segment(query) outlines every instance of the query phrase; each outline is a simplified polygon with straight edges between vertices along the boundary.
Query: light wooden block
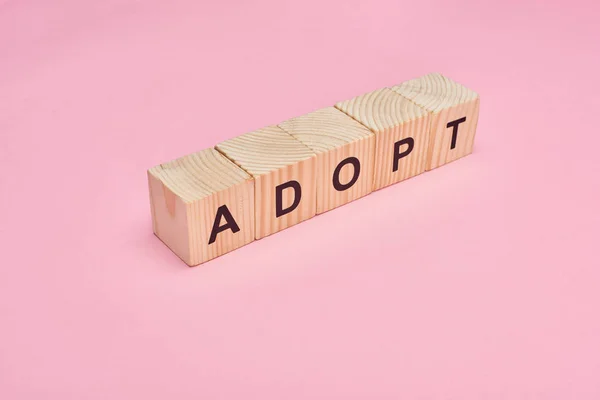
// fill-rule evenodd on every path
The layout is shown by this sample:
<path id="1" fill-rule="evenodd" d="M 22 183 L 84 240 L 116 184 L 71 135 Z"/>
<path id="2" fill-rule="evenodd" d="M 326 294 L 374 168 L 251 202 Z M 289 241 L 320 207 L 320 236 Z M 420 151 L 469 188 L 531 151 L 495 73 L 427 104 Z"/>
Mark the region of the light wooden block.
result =
<path id="1" fill-rule="evenodd" d="M 255 178 L 255 238 L 259 239 L 311 218 L 316 214 L 316 156 L 313 151 L 277 126 L 269 126 L 217 144 L 215 148 Z"/>
<path id="2" fill-rule="evenodd" d="M 429 113 L 424 109 L 388 88 L 384 88 L 358 96 L 350 100 L 337 103 L 336 107 L 370 129 L 375 134 L 374 191 L 419 174 L 425 171 L 429 136 Z"/>
<path id="3" fill-rule="evenodd" d="M 211 148 L 154 167 L 148 170 L 151 209 L 154 233 L 185 262 L 191 266 L 202 263 L 254 241 L 254 182 L 251 176 L 215 150 Z"/>
<path id="4" fill-rule="evenodd" d="M 428 154 L 427 171 L 472 153 L 479 112 L 479 94 L 437 73 L 433 73 L 422 77 L 405 82 L 390 89 L 411 100 L 431 113 L 431 126 L 430 143 Z"/>
<path id="5" fill-rule="evenodd" d="M 328 107 L 282 122 L 279 126 L 316 153 L 317 177 L 316 201 L 317 215 L 369 194 L 372 190 L 375 142 L 374 134 L 364 126 L 344 113 L 333 107 Z"/>

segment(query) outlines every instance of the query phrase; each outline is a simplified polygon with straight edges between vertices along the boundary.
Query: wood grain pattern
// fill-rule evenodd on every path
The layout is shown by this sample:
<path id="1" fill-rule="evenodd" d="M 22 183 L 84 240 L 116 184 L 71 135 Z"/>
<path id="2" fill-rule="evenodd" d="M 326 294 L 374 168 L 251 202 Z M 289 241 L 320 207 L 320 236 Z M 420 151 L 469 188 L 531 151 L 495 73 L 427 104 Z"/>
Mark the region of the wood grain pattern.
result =
<path id="1" fill-rule="evenodd" d="M 317 215 L 369 194 L 372 190 L 375 142 L 374 134 L 360 123 L 334 107 L 328 107 L 282 122 L 279 126 L 316 153 L 317 177 L 316 189 L 317 203 Z M 352 164 L 345 162 L 333 177 L 339 164 L 352 157 L 358 160 L 358 169 Z M 335 190 L 334 179 L 343 186 L 343 190 Z"/>
<path id="2" fill-rule="evenodd" d="M 277 126 L 269 126 L 234 138 L 220 143 L 216 146 L 217 150 L 253 176 L 255 180 L 255 238 L 259 239 L 313 217 L 316 213 L 316 156 L 313 151 Z M 276 213 L 276 187 L 290 181 L 297 181 L 301 188 L 301 198 L 297 207 L 292 211 L 278 217 Z M 282 203 L 285 209 L 294 203 L 294 190 L 288 188 L 282 191 Z"/>
<path id="3" fill-rule="evenodd" d="M 148 170 L 151 207 L 154 233 L 185 262 L 191 266 L 199 264 L 254 241 L 254 182 L 250 175 L 211 148 L 154 167 Z M 217 210 L 222 206 L 226 206 L 240 230 L 235 233 L 231 228 L 219 232 L 214 241 L 209 244 L 209 239 L 217 214 Z M 219 218 L 219 225 L 225 225 L 227 220 Z"/>
<path id="4" fill-rule="evenodd" d="M 429 128 L 430 120 L 427 111 L 388 88 L 384 88 L 358 96 L 350 100 L 337 103 L 335 107 L 352 117 L 370 129 L 375 135 L 374 191 L 421 173 L 425 171 L 426 160 L 429 137 Z M 395 171 L 394 166 L 395 143 L 411 137 L 414 141 L 414 146 L 408 155 L 399 159 Z M 400 146 L 400 152 L 408 149 L 408 145 Z"/>
<path id="5" fill-rule="evenodd" d="M 411 100 L 431 113 L 431 121 L 430 144 L 428 151 L 427 171 L 472 153 L 479 112 L 479 94 L 438 73 L 433 73 L 400 84 L 390 89 Z M 453 145 L 453 126 L 449 127 L 448 123 L 462 119 L 466 118 L 464 122 L 457 125 L 457 134 Z"/>

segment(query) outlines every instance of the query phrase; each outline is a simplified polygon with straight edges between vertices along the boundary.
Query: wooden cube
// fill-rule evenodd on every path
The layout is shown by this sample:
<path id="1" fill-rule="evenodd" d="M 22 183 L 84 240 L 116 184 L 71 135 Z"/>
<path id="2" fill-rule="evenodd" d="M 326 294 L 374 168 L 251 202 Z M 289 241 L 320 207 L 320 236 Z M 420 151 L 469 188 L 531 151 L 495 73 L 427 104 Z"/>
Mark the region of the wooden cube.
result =
<path id="1" fill-rule="evenodd" d="M 372 191 L 375 138 L 371 131 L 358 122 L 334 107 L 328 107 L 282 122 L 279 126 L 298 140 L 314 151 L 317 155 L 317 188 L 316 192 L 317 202 L 317 214 L 325 212 L 366 195 Z"/>
<path id="2" fill-rule="evenodd" d="M 419 174 L 425 171 L 429 138 L 429 125 L 430 121 L 428 112 L 411 101 L 393 91 L 388 88 L 384 88 L 358 96 L 350 100 L 337 103 L 336 107 L 370 129 L 375 135 L 374 191 Z"/>
<path id="3" fill-rule="evenodd" d="M 150 200 L 154 233 L 185 262 L 191 266 L 202 263 L 254 241 L 254 181 L 251 176 L 215 150 L 211 148 L 154 167 L 148 170 Z"/>
<path id="4" fill-rule="evenodd" d="M 391 88 L 392 90 L 413 101 L 431 113 L 431 124 L 430 145 L 428 153 L 427 171 L 462 157 L 471 153 L 473 149 L 474 140 L 478 119 L 480 99 L 477 93 L 437 73 L 433 73 L 422 77 L 405 82 Z"/>
<path id="5" fill-rule="evenodd" d="M 259 239 L 299 223 L 312 217 L 316 214 L 316 156 L 313 151 L 277 126 L 269 126 L 234 138 L 223 142 L 215 148 L 255 178 L 255 238 Z"/>

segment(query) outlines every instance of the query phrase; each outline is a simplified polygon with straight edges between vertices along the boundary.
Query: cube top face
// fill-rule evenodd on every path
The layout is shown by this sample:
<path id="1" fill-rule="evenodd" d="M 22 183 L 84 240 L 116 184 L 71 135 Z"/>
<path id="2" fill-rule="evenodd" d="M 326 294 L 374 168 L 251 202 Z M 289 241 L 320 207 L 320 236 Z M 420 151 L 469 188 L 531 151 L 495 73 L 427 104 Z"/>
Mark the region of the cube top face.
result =
<path id="1" fill-rule="evenodd" d="M 359 121 L 370 129 L 375 132 L 387 130 L 420 118 L 426 115 L 427 111 L 413 102 L 409 100 L 388 88 L 383 88 L 361 95 L 349 100 L 337 103 L 335 107 Z"/>
<path id="2" fill-rule="evenodd" d="M 434 113 L 438 113 L 445 109 L 475 100 L 479 97 L 477 93 L 450 79 L 438 73 L 432 73 L 419 78 L 404 82 L 391 88 L 395 92 L 413 101 L 430 112 Z"/>
<path id="3" fill-rule="evenodd" d="M 199 200 L 226 189 L 252 179 L 250 175 L 213 149 L 209 148 L 156 166 L 148 171 L 174 194 L 186 203 L 190 203 Z"/>
<path id="4" fill-rule="evenodd" d="M 298 140 L 313 150 L 316 154 L 327 152 L 362 139 L 368 138 L 374 134 L 370 130 L 346 114 L 334 107 L 327 107 L 301 116 L 290 119 L 279 124 L 279 126 Z"/>
<path id="5" fill-rule="evenodd" d="M 226 156 L 250 174 L 254 176 L 258 176 L 268 174 L 279 169 L 287 167 L 315 156 L 313 151 L 277 126 L 270 126 L 248 133 L 220 143 L 215 147 Z"/>

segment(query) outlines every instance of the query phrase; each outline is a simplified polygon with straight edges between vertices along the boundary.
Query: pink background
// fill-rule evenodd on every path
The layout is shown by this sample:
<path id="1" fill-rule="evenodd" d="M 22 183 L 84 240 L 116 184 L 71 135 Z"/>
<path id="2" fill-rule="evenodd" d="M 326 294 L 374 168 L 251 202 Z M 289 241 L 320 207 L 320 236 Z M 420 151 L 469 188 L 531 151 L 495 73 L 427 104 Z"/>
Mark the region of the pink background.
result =
<path id="1" fill-rule="evenodd" d="M 598 113 L 600 106 L 599 6 L 593 2 L 555 2 L 407 1 L 153 1 L 1 0 L 0 9 L 0 399 L 600 399 L 600 179 Z M 474 155 L 389 188 L 190 270 L 152 234 L 145 170 L 153 165 L 210 146 L 218 141 L 432 71 L 442 72 L 480 93 L 482 102 Z"/>

